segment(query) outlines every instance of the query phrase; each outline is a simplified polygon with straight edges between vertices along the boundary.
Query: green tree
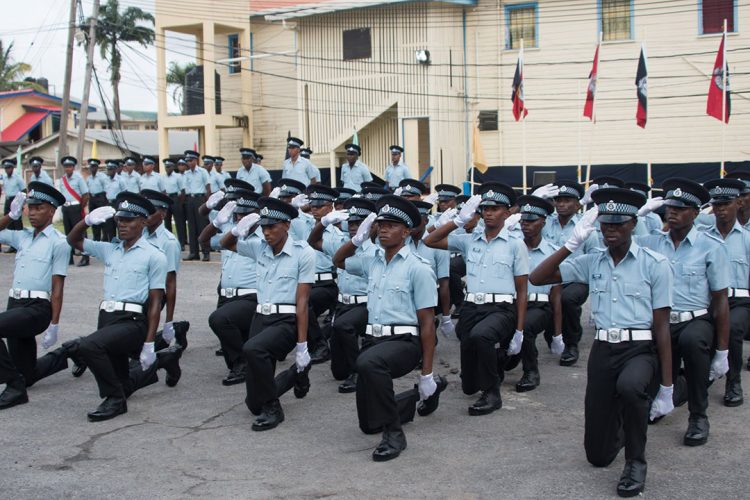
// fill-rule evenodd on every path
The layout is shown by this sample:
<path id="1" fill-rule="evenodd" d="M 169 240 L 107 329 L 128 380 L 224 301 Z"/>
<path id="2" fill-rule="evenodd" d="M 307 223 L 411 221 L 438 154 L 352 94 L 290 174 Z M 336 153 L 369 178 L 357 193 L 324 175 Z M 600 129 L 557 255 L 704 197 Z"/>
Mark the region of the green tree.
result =
<path id="1" fill-rule="evenodd" d="M 185 83 L 185 77 L 190 71 L 196 67 L 196 63 L 187 63 L 183 65 L 173 61 L 168 64 L 169 65 L 166 77 L 167 86 L 168 85 L 172 86 L 171 96 L 173 101 L 179 108 L 181 113 L 183 113 L 183 99 Z"/>
<path id="2" fill-rule="evenodd" d="M 122 49 L 123 45 L 135 43 L 147 47 L 153 43 L 155 37 L 154 30 L 146 24 L 154 25 L 154 16 L 136 7 L 128 7 L 121 11 L 118 0 L 109 0 L 100 7 L 96 30 L 96 43 L 100 49 L 101 57 L 109 62 L 110 80 L 113 91 L 113 104 L 117 128 L 121 128 L 121 115 L 119 93 L 119 84 L 121 79 Z"/>
<path id="3" fill-rule="evenodd" d="M 0 39 L 0 91 L 9 91 L 27 88 L 41 89 L 33 79 L 24 80 L 24 75 L 30 72 L 32 68 L 30 65 L 22 62 L 15 62 L 12 56 L 13 45 L 12 41 L 6 48 Z"/>

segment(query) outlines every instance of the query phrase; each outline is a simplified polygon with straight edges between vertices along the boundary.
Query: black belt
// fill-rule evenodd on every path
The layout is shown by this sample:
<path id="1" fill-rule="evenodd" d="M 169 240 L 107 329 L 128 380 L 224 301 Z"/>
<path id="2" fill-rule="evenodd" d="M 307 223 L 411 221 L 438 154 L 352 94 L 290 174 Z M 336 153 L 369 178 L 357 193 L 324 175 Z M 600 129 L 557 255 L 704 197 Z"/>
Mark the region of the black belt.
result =
<path id="1" fill-rule="evenodd" d="M 90 194 L 91 197 L 99 197 L 106 196 L 106 193 L 104 192 L 100 192 L 102 193 Z"/>
<path id="2" fill-rule="evenodd" d="M 178 197 L 179 195 L 179 193 L 168 193 L 168 196 L 171 197 Z"/>
<path id="3" fill-rule="evenodd" d="M 205 197 L 205 194 L 187 194 L 188 197 L 195 197 L 193 198 L 201 197 Z"/>

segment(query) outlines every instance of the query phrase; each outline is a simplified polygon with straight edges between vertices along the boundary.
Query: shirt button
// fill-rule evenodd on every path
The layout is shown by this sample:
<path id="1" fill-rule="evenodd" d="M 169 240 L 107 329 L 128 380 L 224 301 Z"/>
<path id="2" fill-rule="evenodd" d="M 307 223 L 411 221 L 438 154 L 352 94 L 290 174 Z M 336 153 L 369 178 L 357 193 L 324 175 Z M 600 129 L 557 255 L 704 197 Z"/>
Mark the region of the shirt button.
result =
<path id="1" fill-rule="evenodd" d="M 617 277 L 613 277 L 613 279 L 612 277 L 613 281 L 617 281 Z"/>
<path id="2" fill-rule="evenodd" d="M 612 300 L 613 302 L 617 302 L 617 298 L 613 298 Z"/>

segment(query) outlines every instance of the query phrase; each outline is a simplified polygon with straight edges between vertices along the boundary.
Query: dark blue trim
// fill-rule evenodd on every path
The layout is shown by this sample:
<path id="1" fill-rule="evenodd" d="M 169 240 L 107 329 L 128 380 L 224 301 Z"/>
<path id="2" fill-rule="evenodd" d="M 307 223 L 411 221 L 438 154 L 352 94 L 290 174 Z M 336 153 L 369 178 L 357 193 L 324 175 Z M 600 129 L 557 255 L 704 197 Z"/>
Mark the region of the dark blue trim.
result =
<path id="1" fill-rule="evenodd" d="M 39 92 L 35 90 L 23 91 L 10 91 L 7 93 L 0 93 L 0 99 L 27 96 L 31 95 L 53 100 L 53 101 L 62 103 L 62 98 L 55 96 Z M 70 105 L 75 108 L 80 109 L 81 104 L 74 101 L 70 101 Z M 89 111 L 93 113 L 97 109 L 93 106 L 89 106 Z"/>

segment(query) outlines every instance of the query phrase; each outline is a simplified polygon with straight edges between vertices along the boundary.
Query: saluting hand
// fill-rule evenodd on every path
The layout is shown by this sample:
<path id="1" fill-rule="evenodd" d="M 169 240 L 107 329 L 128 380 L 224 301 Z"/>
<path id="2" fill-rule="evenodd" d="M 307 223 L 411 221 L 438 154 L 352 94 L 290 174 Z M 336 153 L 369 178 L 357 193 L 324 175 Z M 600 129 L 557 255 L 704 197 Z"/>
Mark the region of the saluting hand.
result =
<path id="1" fill-rule="evenodd" d="M 306 194 L 302 193 L 297 195 L 292 199 L 291 204 L 295 208 L 299 209 L 309 204 L 309 200 Z"/>
<path id="2" fill-rule="evenodd" d="M 351 241 L 356 247 L 360 247 L 366 240 L 370 238 L 371 229 L 376 218 L 377 217 L 375 213 L 370 213 L 362 222 L 359 227 L 355 235 Z"/>
<path id="3" fill-rule="evenodd" d="M 116 211 L 113 207 L 109 206 L 103 206 L 93 210 L 85 217 L 84 222 L 89 226 L 102 224 L 111 218 L 115 215 Z"/>
<path id="4" fill-rule="evenodd" d="M 240 220 L 235 227 L 232 228 L 231 232 L 234 236 L 243 238 L 246 237 L 250 230 L 260 219 L 260 215 L 256 213 L 252 213 L 247 215 Z"/>
<path id="5" fill-rule="evenodd" d="M 599 185 L 597 184 L 591 184 L 586 190 L 583 197 L 581 198 L 580 203 L 583 207 L 584 206 L 592 202 L 592 198 L 591 196 L 595 191 L 599 189 Z"/>
<path id="6" fill-rule="evenodd" d="M 454 220 L 454 223 L 459 227 L 463 227 L 467 223 L 471 221 L 476 213 L 478 207 L 481 202 L 481 195 L 477 194 L 468 199 Z"/>
<path id="7" fill-rule="evenodd" d="M 569 239 L 564 245 L 570 252 L 575 252 L 586 240 L 595 228 L 595 222 L 598 216 L 598 208 L 595 206 L 584 213 L 583 217 L 576 224 Z"/>
<path id="8" fill-rule="evenodd" d="M 644 216 L 648 214 L 653 212 L 659 208 L 665 203 L 662 197 L 655 197 L 646 201 L 646 203 L 638 210 L 637 215 L 640 216 Z"/>
<path id="9" fill-rule="evenodd" d="M 229 222 L 236 207 L 236 201 L 228 201 L 224 206 L 219 212 L 216 216 L 212 222 L 212 225 L 218 229 L 225 224 Z"/>
<path id="10" fill-rule="evenodd" d="M 433 225 L 435 229 L 438 229 L 454 219 L 459 211 L 455 208 L 450 208 L 443 212 Z"/>
<path id="11" fill-rule="evenodd" d="M 276 187 L 272 189 L 273 190 L 269 193 L 269 197 L 271 198 L 278 199 L 281 192 L 281 191 L 280 187 Z"/>
<path id="12" fill-rule="evenodd" d="M 531 195 L 547 199 L 556 197 L 559 193 L 559 187 L 549 183 L 538 188 L 531 193 Z"/>
<path id="13" fill-rule="evenodd" d="M 508 231 L 513 231 L 516 227 L 520 221 L 522 213 L 518 213 L 512 214 L 507 217 L 504 224 Z"/>
<path id="14" fill-rule="evenodd" d="M 349 213 L 345 210 L 336 210 L 327 214 L 321 218 L 321 223 L 325 228 L 332 224 L 337 224 L 342 222 L 348 219 Z"/>
<path id="15" fill-rule="evenodd" d="M 432 193 L 422 198 L 422 201 L 429 203 L 433 205 L 437 202 L 439 197 L 438 193 Z"/>
<path id="16" fill-rule="evenodd" d="M 20 219 L 22 215 L 23 211 L 23 207 L 27 196 L 25 192 L 19 191 L 15 196 L 10 205 L 10 210 L 8 214 L 11 219 L 16 220 Z"/>

